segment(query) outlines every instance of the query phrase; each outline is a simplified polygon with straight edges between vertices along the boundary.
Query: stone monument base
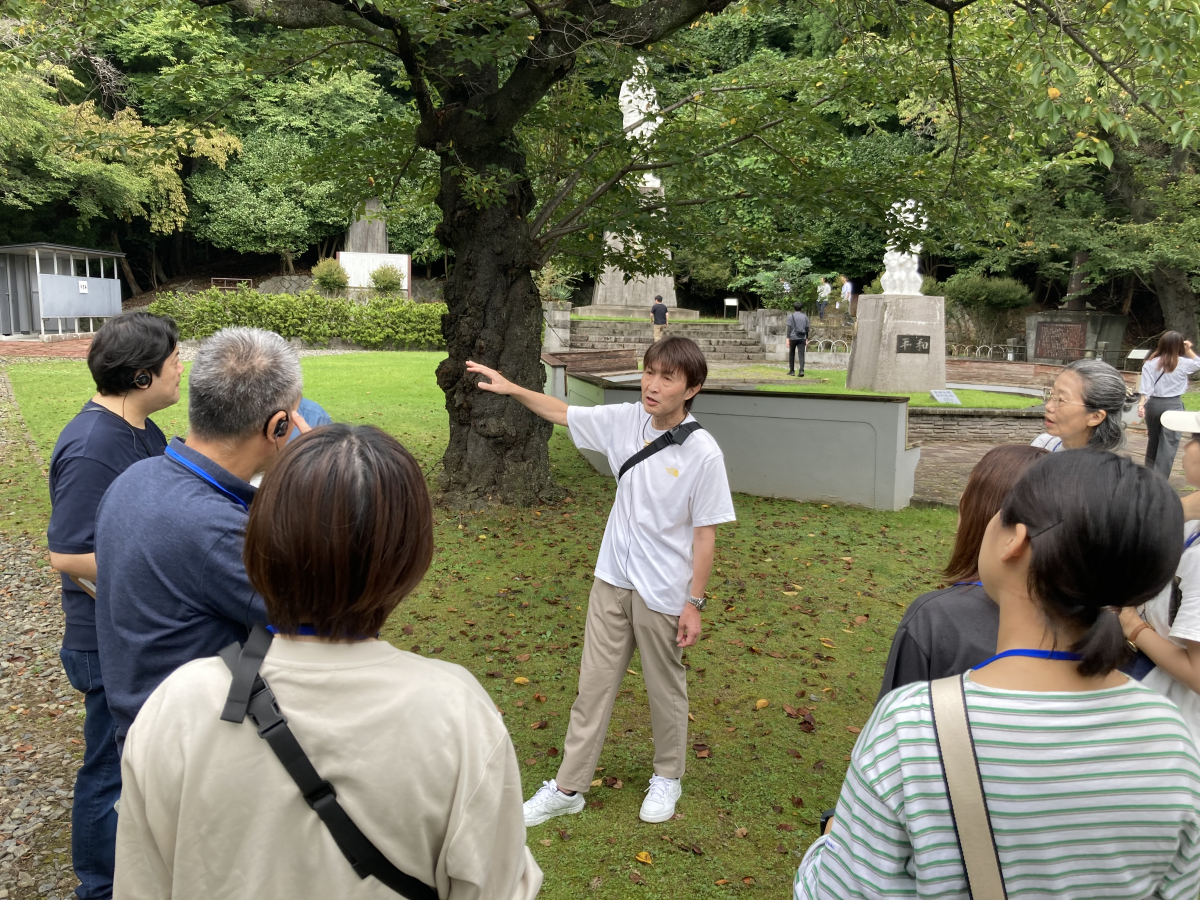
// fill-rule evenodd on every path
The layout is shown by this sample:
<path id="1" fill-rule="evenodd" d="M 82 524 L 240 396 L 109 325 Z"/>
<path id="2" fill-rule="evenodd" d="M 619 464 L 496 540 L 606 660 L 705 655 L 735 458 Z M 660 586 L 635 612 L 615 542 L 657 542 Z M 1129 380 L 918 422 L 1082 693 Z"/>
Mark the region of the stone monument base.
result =
<path id="1" fill-rule="evenodd" d="M 848 389 L 906 393 L 943 389 L 946 385 L 944 298 L 916 295 L 884 294 L 860 296 L 858 304 L 857 334 L 852 347 L 846 384 Z"/>
<path id="2" fill-rule="evenodd" d="M 649 320 L 651 303 L 643 307 L 620 305 L 593 305 L 577 307 L 572 310 L 573 314 L 580 317 L 638 317 L 643 316 Z M 669 308 L 668 320 L 699 319 L 700 312 L 673 306 Z"/>

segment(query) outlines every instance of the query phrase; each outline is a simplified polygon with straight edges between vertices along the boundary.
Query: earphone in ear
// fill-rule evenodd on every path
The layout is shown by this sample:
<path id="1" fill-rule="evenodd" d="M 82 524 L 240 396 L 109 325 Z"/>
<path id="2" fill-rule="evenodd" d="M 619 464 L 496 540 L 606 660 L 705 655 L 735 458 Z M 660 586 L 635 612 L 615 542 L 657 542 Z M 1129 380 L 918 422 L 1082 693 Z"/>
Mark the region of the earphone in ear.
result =
<path id="1" fill-rule="evenodd" d="M 140 388 L 145 388 L 150 386 L 153 380 L 151 375 L 144 371 L 142 371 L 137 373 L 133 380 L 133 386 Z"/>
<path id="2" fill-rule="evenodd" d="M 263 429 L 264 436 L 270 438 L 279 439 L 287 436 L 291 428 L 290 417 L 286 409 L 276 409 L 268 418 Z M 279 413 L 283 413 L 283 417 L 276 423 L 272 432 L 271 427 L 271 419 Z"/>

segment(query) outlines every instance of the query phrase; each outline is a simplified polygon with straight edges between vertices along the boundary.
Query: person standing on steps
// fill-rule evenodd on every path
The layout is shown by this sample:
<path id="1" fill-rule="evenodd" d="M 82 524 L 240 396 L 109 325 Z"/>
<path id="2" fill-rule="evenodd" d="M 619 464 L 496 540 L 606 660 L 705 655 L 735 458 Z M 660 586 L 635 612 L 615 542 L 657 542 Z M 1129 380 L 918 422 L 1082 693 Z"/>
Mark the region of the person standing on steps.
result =
<path id="1" fill-rule="evenodd" d="M 715 546 L 716 525 L 736 520 L 721 448 L 690 414 L 691 403 L 707 377 L 707 363 L 696 342 L 676 335 L 653 344 L 645 353 L 640 402 L 582 408 L 512 384 L 496 371 L 468 360 L 467 371 L 480 376 L 479 389 L 510 396 L 552 423 L 566 426 L 577 447 L 604 453 L 617 477 L 617 491 L 600 550 L 588 606 L 578 694 L 571 713 L 559 772 L 524 804 L 525 827 L 540 825 L 553 817 L 582 811 L 607 732 L 616 694 L 635 647 L 640 651 L 654 741 L 654 770 L 639 818 L 655 824 L 673 818 L 685 765 L 689 708 L 682 651 L 698 641 Z"/>
<path id="2" fill-rule="evenodd" d="M 789 370 L 788 375 L 804 376 L 805 356 L 806 346 L 810 324 L 809 318 L 803 311 L 803 304 L 798 301 L 794 303 L 794 311 L 787 316 L 787 329 L 789 352 Z M 798 353 L 799 359 L 799 372 L 797 373 L 795 364 Z"/>
<path id="3" fill-rule="evenodd" d="M 664 304 L 662 295 L 656 295 L 654 303 L 651 310 L 653 321 L 653 338 L 656 343 L 662 339 L 665 335 L 665 330 L 668 320 L 668 307 Z"/>
<path id="4" fill-rule="evenodd" d="M 51 565 L 61 573 L 66 627 L 60 657 L 71 686 L 84 694 L 84 761 L 76 776 L 72 812 L 72 865 L 81 885 L 75 890 L 79 900 L 105 900 L 112 897 L 117 816 L 114 806 L 121 792 L 120 762 L 97 645 L 95 600 L 88 587 L 97 580 L 95 519 L 103 495 L 120 474 L 139 461 L 163 455 L 168 439 L 148 416 L 178 403 L 183 367 L 179 360 L 177 327 L 173 320 L 140 309 L 109 319 L 95 334 L 86 360 L 98 391 L 62 430 L 50 459 L 49 486 L 52 508 L 47 534 Z"/>
<path id="5" fill-rule="evenodd" d="M 818 296 L 817 307 L 817 311 L 818 317 L 823 321 L 825 317 L 825 312 L 828 305 L 829 299 L 832 289 L 826 277 L 821 277 L 817 292 Z"/>

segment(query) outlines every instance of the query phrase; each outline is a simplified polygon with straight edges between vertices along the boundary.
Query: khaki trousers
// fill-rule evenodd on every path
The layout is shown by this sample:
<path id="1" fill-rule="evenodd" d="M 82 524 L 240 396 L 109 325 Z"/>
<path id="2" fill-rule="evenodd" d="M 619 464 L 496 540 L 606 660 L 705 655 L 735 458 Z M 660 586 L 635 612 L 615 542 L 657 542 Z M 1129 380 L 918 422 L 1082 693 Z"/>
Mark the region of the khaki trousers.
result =
<path id="1" fill-rule="evenodd" d="M 665 335 L 666 325 L 653 324 L 653 336 L 654 342 L 661 340 Z"/>
<path id="2" fill-rule="evenodd" d="M 619 588 L 596 578 L 589 597 L 578 696 L 572 708 L 557 784 L 565 790 L 586 792 L 590 786 L 607 732 L 618 689 L 636 646 L 640 652 L 643 678 L 648 694 L 655 751 L 654 773 L 665 778 L 681 778 L 685 767 L 688 715 L 686 670 L 681 661 L 682 652 L 676 643 L 679 618 L 650 610 L 635 590 Z"/>

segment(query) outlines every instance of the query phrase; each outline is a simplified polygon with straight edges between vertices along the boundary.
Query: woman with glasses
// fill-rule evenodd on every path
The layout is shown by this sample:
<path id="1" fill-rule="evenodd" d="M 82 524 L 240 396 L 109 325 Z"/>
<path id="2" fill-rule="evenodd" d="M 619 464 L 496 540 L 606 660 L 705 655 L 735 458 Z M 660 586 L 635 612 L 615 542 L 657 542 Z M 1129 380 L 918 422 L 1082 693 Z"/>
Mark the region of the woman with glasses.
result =
<path id="1" fill-rule="evenodd" d="M 1188 387 L 1188 376 L 1200 370 L 1200 359 L 1192 348 L 1192 342 L 1185 340 L 1179 332 L 1167 331 L 1160 337 L 1157 347 L 1143 365 L 1138 391 L 1142 398 L 1137 412 L 1146 422 L 1148 437 L 1145 465 L 1169 478 L 1180 440 L 1179 432 L 1164 428 L 1160 420 L 1164 412 L 1184 410 L 1181 396 Z"/>
<path id="2" fill-rule="evenodd" d="M 1070 363 L 1056 379 L 1053 388 L 1046 392 L 1045 409 L 1045 432 L 1032 441 L 1032 445 L 1054 452 L 1072 449 L 1116 450 L 1125 444 L 1122 415 L 1133 407 L 1124 379 L 1116 369 L 1102 360 L 1088 359 Z"/>

